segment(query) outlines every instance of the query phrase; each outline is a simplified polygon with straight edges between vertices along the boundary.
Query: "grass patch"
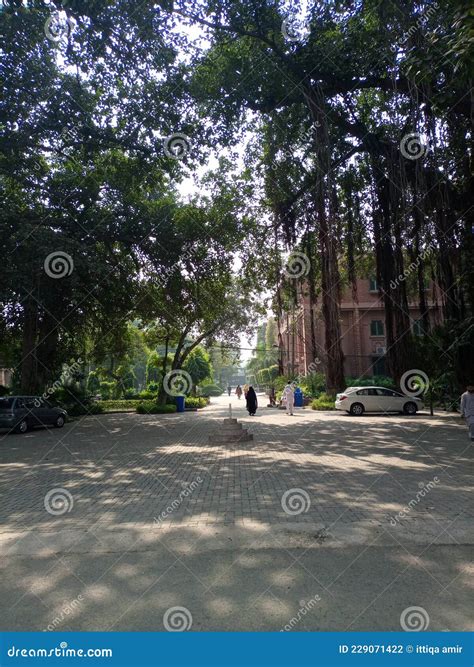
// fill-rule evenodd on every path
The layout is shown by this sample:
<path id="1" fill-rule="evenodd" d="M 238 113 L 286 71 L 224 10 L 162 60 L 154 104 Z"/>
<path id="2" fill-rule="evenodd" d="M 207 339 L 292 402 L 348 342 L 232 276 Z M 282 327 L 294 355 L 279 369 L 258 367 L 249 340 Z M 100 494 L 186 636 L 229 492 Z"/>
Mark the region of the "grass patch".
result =
<path id="1" fill-rule="evenodd" d="M 164 414 L 175 413 L 177 409 L 176 405 L 167 404 L 163 405 L 160 405 L 153 401 L 143 401 L 138 403 L 136 407 L 136 412 L 139 414 Z"/>
<path id="2" fill-rule="evenodd" d="M 119 399 L 115 400 L 104 400 L 100 402 L 100 406 L 102 407 L 104 412 L 115 411 L 115 412 L 124 411 L 124 412 L 135 411 L 138 406 L 142 401 L 138 399 Z"/>

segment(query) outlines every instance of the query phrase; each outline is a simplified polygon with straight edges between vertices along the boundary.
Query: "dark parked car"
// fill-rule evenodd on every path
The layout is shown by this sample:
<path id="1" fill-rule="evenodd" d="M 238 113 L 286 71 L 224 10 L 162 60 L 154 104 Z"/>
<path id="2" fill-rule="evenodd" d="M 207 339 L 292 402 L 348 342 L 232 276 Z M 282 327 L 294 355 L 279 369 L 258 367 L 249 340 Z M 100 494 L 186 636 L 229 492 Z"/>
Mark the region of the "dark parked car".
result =
<path id="1" fill-rule="evenodd" d="M 48 401 L 41 397 L 35 396 L 8 396 L 0 398 L 0 428 L 7 428 L 19 433 L 24 433 L 30 428 L 37 426 L 42 426 L 53 425 L 59 428 L 63 426 L 67 417 L 67 413 L 64 409 L 52 406 Z"/>

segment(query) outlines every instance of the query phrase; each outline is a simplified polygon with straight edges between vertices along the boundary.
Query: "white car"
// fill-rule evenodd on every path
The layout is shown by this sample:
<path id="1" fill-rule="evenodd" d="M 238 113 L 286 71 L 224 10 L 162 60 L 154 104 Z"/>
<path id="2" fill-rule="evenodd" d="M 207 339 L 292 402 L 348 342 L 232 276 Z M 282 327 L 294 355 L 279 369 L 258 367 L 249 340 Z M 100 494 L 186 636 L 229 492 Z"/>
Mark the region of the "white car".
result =
<path id="1" fill-rule="evenodd" d="M 354 415 L 359 416 L 366 412 L 397 412 L 409 415 L 415 415 L 417 411 L 423 409 L 423 403 L 421 399 L 417 397 L 408 396 L 386 388 L 373 386 L 374 387 L 349 387 L 343 392 L 336 395 L 335 408 L 338 410 L 342 410 Z"/>

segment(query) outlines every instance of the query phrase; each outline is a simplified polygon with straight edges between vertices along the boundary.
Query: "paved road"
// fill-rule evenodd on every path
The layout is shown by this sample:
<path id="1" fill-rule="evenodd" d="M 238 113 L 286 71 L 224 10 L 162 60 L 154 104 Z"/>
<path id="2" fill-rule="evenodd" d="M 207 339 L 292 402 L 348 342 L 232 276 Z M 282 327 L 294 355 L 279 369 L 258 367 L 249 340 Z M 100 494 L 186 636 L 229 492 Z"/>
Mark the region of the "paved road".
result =
<path id="1" fill-rule="evenodd" d="M 110 415 L 82 419 L 59 430 L 31 432 L 25 436 L 4 436 L 0 443 L 0 577 L 4 583 L 0 592 L 9 610 L 0 624 L 9 629 L 164 629 L 163 614 L 172 606 L 185 606 L 193 620 L 192 629 L 279 629 L 289 624 L 294 629 L 400 629 L 400 614 L 410 606 L 422 606 L 430 619 L 430 629 L 469 629 L 468 592 L 472 579 L 469 563 L 473 505 L 469 496 L 473 451 L 465 429 L 455 417 L 348 416 L 300 409 L 293 417 L 265 407 L 252 419 L 245 412 L 242 403 L 232 396 L 233 412 L 254 434 L 254 442 L 231 445 L 208 444 L 208 435 L 219 430 L 230 399 L 222 396 L 201 412 L 162 416 Z"/>

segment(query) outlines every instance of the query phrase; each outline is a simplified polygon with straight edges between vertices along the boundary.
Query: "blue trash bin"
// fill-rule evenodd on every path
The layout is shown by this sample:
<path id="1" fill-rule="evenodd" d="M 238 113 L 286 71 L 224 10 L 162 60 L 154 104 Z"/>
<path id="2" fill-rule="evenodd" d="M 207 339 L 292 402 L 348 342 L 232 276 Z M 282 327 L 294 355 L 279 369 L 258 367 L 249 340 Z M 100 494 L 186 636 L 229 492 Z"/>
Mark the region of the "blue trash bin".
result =
<path id="1" fill-rule="evenodd" d="M 185 410 L 185 396 L 176 396 L 177 412 L 184 412 Z"/>
<path id="2" fill-rule="evenodd" d="M 298 387 L 297 387 L 294 392 L 294 403 L 295 407 L 303 407 L 303 394 L 302 390 Z"/>

